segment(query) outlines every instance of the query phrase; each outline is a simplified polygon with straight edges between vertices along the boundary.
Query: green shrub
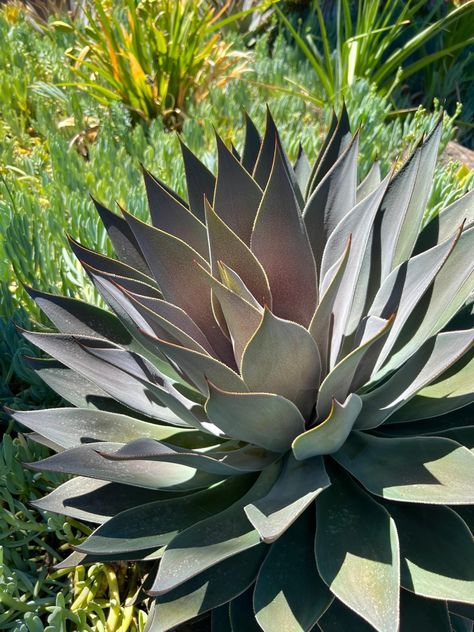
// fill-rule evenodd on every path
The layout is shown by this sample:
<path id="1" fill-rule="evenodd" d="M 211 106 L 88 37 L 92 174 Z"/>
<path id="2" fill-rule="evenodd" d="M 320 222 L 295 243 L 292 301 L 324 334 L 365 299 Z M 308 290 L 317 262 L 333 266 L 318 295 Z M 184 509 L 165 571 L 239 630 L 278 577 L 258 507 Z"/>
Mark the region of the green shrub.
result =
<path id="1" fill-rule="evenodd" d="M 206 97 L 210 84 L 222 85 L 242 72 L 245 55 L 230 50 L 230 45 L 224 42 L 219 33 L 224 23 L 238 18 L 240 13 L 221 21 L 220 15 L 207 0 L 192 1 L 188 0 L 125 0 L 118 4 L 103 0 L 92 0 L 86 12 L 88 23 L 83 33 L 81 28 L 76 29 L 77 43 L 73 54 L 74 68 L 80 79 L 76 85 L 87 91 L 102 104 L 108 105 L 115 100 L 122 102 L 130 111 L 133 117 L 148 121 L 160 115 L 169 128 L 181 129 L 183 113 L 186 109 L 188 99 L 201 100 Z"/>
<path id="2" fill-rule="evenodd" d="M 383 2 L 379 0 L 368 0 L 356 3 L 344 0 L 337 3 L 333 19 L 329 21 L 324 17 L 321 0 L 312 0 L 312 16 L 307 21 L 309 32 L 301 34 L 282 11 L 278 11 L 281 20 L 291 33 L 297 45 L 310 64 L 311 68 L 318 80 L 319 91 L 309 91 L 305 82 L 300 88 L 311 100 L 320 105 L 329 102 L 338 105 L 345 97 L 357 78 L 363 78 L 376 85 L 381 94 L 391 95 L 397 88 L 405 84 L 410 77 L 426 69 L 430 69 L 432 77 L 439 61 L 448 60 L 451 64 L 474 40 L 471 28 L 463 29 L 474 19 L 474 3 L 468 2 L 453 8 L 445 14 L 432 18 L 436 11 L 424 12 L 425 3 L 416 0 Z M 430 53 L 425 49 L 436 39 L 439 47 Z M 312 26 L 315 22 L 318 26 L 316 35 Z"/>

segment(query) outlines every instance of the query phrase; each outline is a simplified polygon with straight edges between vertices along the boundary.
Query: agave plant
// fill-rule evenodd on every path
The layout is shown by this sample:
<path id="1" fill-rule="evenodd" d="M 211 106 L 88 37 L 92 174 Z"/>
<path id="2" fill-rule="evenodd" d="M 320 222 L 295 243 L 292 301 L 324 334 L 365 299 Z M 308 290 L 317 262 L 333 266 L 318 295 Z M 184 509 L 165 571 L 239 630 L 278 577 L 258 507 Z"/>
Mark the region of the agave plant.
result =
<path id="1" fill-rule="evenodd" d="M 346 111 L 333 124 L 313 167 L 302 150 L 294 166 L 288 159 L 270 113 L 263 139 L 248 117 L 242 155 L 218 138 L 216 176 L 183 144 L 188 202 L 144 169 L 152 226 L 125 211 L 121 217 L 95 202 L 119 259 L 104 257 L 71 239 L 71 246 L 111 312 L 74 299 L 29 290 L 60 333 L 25 332 L 24 336 L 53 358 L 33 361 L 40 376 L 73 406 L 61 409 L 14 413 L 14 417 L 57 453 L 29 467 L 76 475 L 40 501 L 36 506 L 100 525 L 62 565 L 68 566 L 102 560 L 146 560 L 153 564 L 145 589 L 154 599 L 146 630 L 161 632 L 211 610 L 213 630 L 284 632 L 316 630 L 445 631 L 468 620 L 474 600 L 474 550 L 468 504 L 474 502 L 473 430 L 466 415 L 452 412 L 473 402 L 473 335 L 463 318 L 473 289 L 474 192 L 468 193 L 423 226 L 441 130 L 441 121 L 398 171 L 381 178 L 377 166 L 357 185 L 358 133 L 352 136 Z"/>

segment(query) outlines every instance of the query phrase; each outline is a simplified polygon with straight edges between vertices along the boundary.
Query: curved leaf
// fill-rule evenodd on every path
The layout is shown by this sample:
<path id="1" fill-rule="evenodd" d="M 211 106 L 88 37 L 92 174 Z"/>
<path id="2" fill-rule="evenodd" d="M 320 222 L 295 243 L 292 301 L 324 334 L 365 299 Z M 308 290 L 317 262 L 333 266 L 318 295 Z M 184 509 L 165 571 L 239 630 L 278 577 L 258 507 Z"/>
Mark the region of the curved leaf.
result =
<path id="1" fill-rule="evenodd" d="M 91 443 L 97 441 L 117 441 L 126 442 L 145 437 L 152 439 L 173 441 L 175 436 L 184 435 L 190 431 L 166 426 L 161 426 L 124 415 L 100 410 L 71 408 L 59 408 L 28 411 L 19 411 L 11 414 L 16 420 L 30 429 L 39 432 L 45 437 L 67 449 L 86 443 Z"/>
<path id="2" fill-rule="evenodd" d="M 317 302 L 317 276 L 313 254 L 296 196 L 286 170 L 282 153 L 277 145 L 269 180 L 256 216 L 251 239 L 251 249 L 262 265 L 268 277 L 272 296 L 272 309 L 279 317 L 293 320 L 305 326 L 308 325 L 314 313 Z M 232 268 L 238 270 L 230 264 Z"/>
<path id="3" fill-rule="evenodd" d="M 293 453 L 296 459 L 303 460 L 320 455 L 324 455 L 331 454 L 339 450 L 349 435 L 362 408 L 362 403 L 359 397 L 355 394 L 351 394 L 346 400 L 344 404 L 340 404 L 337 400 L 333 400 L 331 409 L 327 418 L 317 426 L 301 434 L 293 441 L 292 446 Z"/>
<path id="4" fill-rule="evenodd" d="M 129 214 L 125 216 L 138 240 L 142 245 L 144 254 L 163 294 L 165 300 L 184 310 L 202 331 L 217 353 L 222 357 L 227 358 L 230 352 L 230 344 L 223 335 L 218 326 L 213 314 L 211 304 L 211 292 L 207 278 L 202 269 L 209 270 L 208 263 L 192 248 L 176 237 L 146 224 Z"/>
<path id="5" fill-rule="evenodd" d="M 51 294 L 39 291 L 32 288 L 26 288 L 27 292 L 35 301 L 43 312 L 57 328 L 61 333 L 74 334 L 80 336 L 93 336 L 107 340 L 123 346 L 131 345 L 132 340 L 130 335 L 114 314 L 98 307 L 76 299 Z"/>
<path id="6" fill-rule="evenodd" d="M 382 217 L 381 236 L 382 267 L 381 272 L 381 278 L 385 279 L 390 272 L 409 258 L 416 243 L 431 189 L 433 180 L 432 176 L 436 162 L 442 129 L 442 118 L 423 142 L 419 144 L 411 156 L 393 178 L 390 184 L 381 206 Z"/>
<path id="7" fill-rule="evenodd" d="M 264 542 L 270 543 L 275 541 L 286 531 L 308 506 L 330 483 L 322 459 L 318 457 L 299 463 L 290 453 L 286 458 L 280 475 L 275 484 L 267 495 L 251 503 L 245 507 L 245 512 L 248 518 L 260 534 Z"/>
<path id="8" fill-rule="evenodd" d="M 372 625 L 380 632 L 398 632 L 399 620 L 399 585 L 400 571 L 398 537 L 394 522 L 386 510 L 377 503 L 345 474 L 338 472 L 332 479 L 332 485 L 321 494 L 316 503 L 316 531 L 315 550 L 317 566 L 320 574 L 334 595 Z"/>
<path id="9" fill-rule="evenodd" d="M 158 596 L 148 618 L 147 629 L 154 632 L 165 632 L 173 628 L 177 625 L 207 611 L 227 603 L 244 591 L 253 581 L 260 565 L 266 553 L 265 545 L 259 545 L 223 561 L 163 595 Z M 224 632 L 219 628 L 218 632 Z"/>
<path id="10" fill-rule="evenodd" d="M 262 195 L 262 190 L 248 172 L 231 153 L 227 148 L 221 138 L 216 133 L 218 160 L 218 166 L 216 183 L 213 202 L 213 206 L 216 212 L 230 229 L 246 244 L 250 246 L 250 239 L 255 218 Z"/>
<path id="11" fill-rule="evenodd" d="M 225 264 L 239 275 L 254 297 L 262 305 L 272 305 L 272 299 L 267 276 L 261 264 L 249 248 L 223 221 L 206 202 L 206 215 L 209 238 L 212 274 L 217 277 L 219 272 L 219 262 Z"/>
<path id="12" fill-rule="evenodd" d="M 106 229 L 108 235 L 112 243 L 115 253 L 120 261 L 149 276 L 150 272 L 137 241 L 136 240 L 126 221 L 121 217 L 112 212 L 92 197 L 95 206 Z"/>
<path id="13" fill-rule="evenodd" d="M 320 376 L 320 361 L 318 349 L 310 333 L 301 326 L 293 322 L 279 318 L 272 314 L 269 309 L 265 309 L 261 324 L 249 342 L 242 355 L 241 370 L 242 378 L 251 391 L 273 393 L 283 396 L 296 404 L 305 418 L 309 415 L 313 407 Z"/>
<path id="14" fill-rule="evenodd" d="M 150 276 L 120 261 L 111 258 L 84 247 L 78 242 L 68 236 L 68 241 L 71 248 L 79 261 L 83 262 L 92 267 L 105 273 L 120 276 L 154 286 L 156 286 L 154 279 Z"/>
<path id="15" fill-rule="evenodd" d="M 98 448 L 87 445 L 70 449 L 37 462 L 28 464 L 29 469 L 41 471 L 48 471 L 79 475 L 97 479 L 156 490 L 187 491 L 204 488 L 214 484 L 223 478 L 197 471 L 193 468 L 172 463 L 153 462 L 149 460 L 119 461 L 107 459 L 97 452 Z M 115 452 L 123 447 L 124 444 L 101 442 L 100 447 L 101 452 Z"/>
<path id="16" fill-rule="evenodd" d="M 415 247 L 414 254 L 418 254 L 433 247 L 438 243 L 440 243 L 452 236 L 457 227 L 465 223 L 466 227 L 474 222 L 474 188 L 456 200 L 450 205 L 438 213 L 428 223 L 421 232 L 419 236 Z"/>
<path id="17" fill-rule="evenodd" d="M 304 221 L 314 255 L 319 274 L 325 246 L 330 236 L 339 222 L 355 205 L 356 196 L 357 174 L 358 135 L 356 135 L 319 183 L 307 201 L 303 214 Z"/>
<path id="18" fill-rule="evenodd" d="M 362 396 L 363 406 L 363 412 L 357 425 L 361 428 L 373 428 L 378 426 L 386 420 L 420 390 L 441 375 L 462 357 L 472 347 L 474 340 L 474 332 L 470 331 L 444 332 L 429 340 L 396 372 L 387 380 L 370 392 Z"/>
<path id="19" fill-rule="evenodd" d="M 376 363 L 379 351 L 393 324 L 393 317 L 386 320 L 381 319 L 376 323 L 375 332 L 367 331 L 367 338 L 363 337 L 359 346 L 346 356 L 330 371 L 321 384 L 318 395 L 317 411 L 320 418 L 328 417 L 333 399 L 344 402 L 350 393 L 356 390 L 369 379 Z"/>
<path id="20" fill-rule="evenodd" d="M 248 491 L 252 478 L 243 476 L 231 478 L 209 489 L 168 499 L 159 498 L 155 501 L 148 502 L 130 508 L 126 508 L 99 527 L 83 542 L 76 548 L 82 552 L 94 555 L 109 555 L 161 547 L 168 544 L 178 533 L 196 523 L 222 511 L 234 503 Z"/>
<path id="21" fill-rule="evenodd" d="M 39 510 L 57 513 L 83 521 L 101 524 L 104 523 L 117 514 L 145 503 L 152 503 L 164 497 L 168 499 L 174 494 L 168 492 L 162 492 L 129 485 L 108 482 L 80 476 L 76 476 L 62 484 L 47 495 L 31 503 Z"/>
<path id="22" fill-rule="evenodd" d="M 305 632 L 311 629 L 332 600 L 332 596 L 317 571 L 313 548 L 314 532 L 314 512 L 308 510 L 273 544 L 258 574 L 254 595 L 254 604 L 257 621 L 264 632 L 281 632 L 285 630 L 296 632 Z M 288 572 L 292 568 L 298 569 L 296 573 Z"/>
<path id="23" fill-rule="evenodd" d="M 389 423 L 398 423 L 435 417 L 451 412 L 468 405 L 474 401 L 474 390 L 472 385 L 474 372 L 474 349 L 466 353 L 445 372 L 433 382 L 423 388 L 390 418 Z"/>
<path id="24" fill-rule="evenodd" d="M 432 632 L 452 632 L 453 628 L 451 627 L 447 608 L 444 602 L 438 601 L 417 596 L 406 590 L 401 590 L 400 632 L 413 632 L 417 630 L 424 630 Z"/>
<path id="25" fill-rule="evenodd" d="M 353 432 L 340 450 L 332 456 L 371 492 L 390 500 L 414 503 L 445 504 L 469 504 L 474 502 L 474 454 L 452 440 L 438 437 L 385 438 L 373 436 L 360 432 Z"/>
<path id="26" fill-rule="evenodd" d="M 152 591 L 159 595 L 165 593 L 222 561 L 259 545 L 260 541 L 258 532 L 254 530 L 246 517 L 243 509 L 245 505 L 266 494 L 273 485 L 278 475 L 280 468 L 279 464 L 275 464 L 264 471 L 247 494 L 229 508 L 214 516 L 193 525 L 176 536 L 167 547 L 163 556 Z"/>
<path id="27" fill-rule="evenodd" d="M 219 429 L 229 436 L 240 441 L 245 441 L 274 452 L 283 452 L 287 450 L 295 437 L 304 430 L 304 419 L 295 405 L 281 396 L 268 393 L 253 393 L 231 392 L 222 390 L 210 383 L 209 388 L 210 395 L 205 405 L 205 409 L 208 417 Z"/>
<path id="28" fill-rule="evenodd" d="M 205 196 L 209 200 L 213 199 L 215 184 L 215 177 L 184 143 L 180 139 L 180 145 L 184 164 L 186 179 L 189 204 L 191 211 L 195 214 L 197 218 L 204 222 L 205 218 L 204 207 L 204 200 Z"/>
<path id="29" fill-rule="evenodd" d="M 207 236 L 204 224 L 181 202 L 156 178 L 148 171 L 142 167 L 151 219 L 154 227 L 178 237 L 199 253 L 202 257 L 207 258 L 208 254 Z"/>
<path id="30" fill-rule="evenodd" d="M 400 503 L 390 503 L 386 506 L 395 521 L 400 540 L 401 558 L 401 586 L 417 594 L 434 599 L 455 601 L 474 604 L 474 544 L 471 533 L 463 520 L 453 511 L 447 507 L 426 505 L 407 505 Z"/>

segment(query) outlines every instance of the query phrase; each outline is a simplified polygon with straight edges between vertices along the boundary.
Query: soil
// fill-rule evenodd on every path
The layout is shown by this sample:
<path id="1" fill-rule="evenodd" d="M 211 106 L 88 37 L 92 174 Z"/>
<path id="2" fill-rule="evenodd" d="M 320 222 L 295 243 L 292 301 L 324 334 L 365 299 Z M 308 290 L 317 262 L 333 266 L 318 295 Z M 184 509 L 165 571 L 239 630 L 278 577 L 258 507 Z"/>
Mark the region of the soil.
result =
<path id="1" fill-rule="evenodd" d="M 454 141 L 450 141 L 447 145 L 442 157 L 443 162 L 447 163 L 453 161 L 457 161 L 463 164 L 469 169 L 474 169 L 474 151 L 465 147 L 462 145 Z"/>

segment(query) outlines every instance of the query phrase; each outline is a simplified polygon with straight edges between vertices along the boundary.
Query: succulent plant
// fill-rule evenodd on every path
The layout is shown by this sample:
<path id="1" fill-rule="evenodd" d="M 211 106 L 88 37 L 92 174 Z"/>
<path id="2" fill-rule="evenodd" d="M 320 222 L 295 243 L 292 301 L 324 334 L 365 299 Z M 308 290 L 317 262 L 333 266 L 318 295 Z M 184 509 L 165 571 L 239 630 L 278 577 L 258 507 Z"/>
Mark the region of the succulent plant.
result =
<path id="1" fill-rule="evenodd" d="M 162 632 L 211 610 L 213 630 L 284 632 L 315 630 L 447 631 L 471 617 L 474 600 L 474 554 L 469 507 L 474 501 L 474 434 L 468 415 L 455 411 L 473 403 L 473 332 L 467 326 L 473 287 L 474 191 L 463 196 L 424 226 L 423 219 L 437 156 L 441 120 L 400 168 L 381 178 L 377 165 L 357 184 L 358 133 L 352 137 L 346 110 L 334 119 L 316 162 L 311 166 L 303 150 L 291 165 L 269 112 L 263 139 L 248 116 L 242 155 L 218 136 L 216 176 L 182 144 L 189 203 L 144 169 L 152 226 L 123 211 L 121 217 L 95 202 L 118 258 L 106 258 L 71 239 L 72 248 L 111 311 L 73 299 L 29 291 L 60 333 L 24 332 L 25 337 L 53 358 L 33 361 L 36 371 L 73 407 L 14 413 L 15 418 L 57 453 L 29 467 L 76 475 L 37 503 L 39 507 L 100 525 L 62 565 L 105 560 L 154 560 L 145 590 L 154 598 L 147 629 Z"/>

